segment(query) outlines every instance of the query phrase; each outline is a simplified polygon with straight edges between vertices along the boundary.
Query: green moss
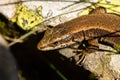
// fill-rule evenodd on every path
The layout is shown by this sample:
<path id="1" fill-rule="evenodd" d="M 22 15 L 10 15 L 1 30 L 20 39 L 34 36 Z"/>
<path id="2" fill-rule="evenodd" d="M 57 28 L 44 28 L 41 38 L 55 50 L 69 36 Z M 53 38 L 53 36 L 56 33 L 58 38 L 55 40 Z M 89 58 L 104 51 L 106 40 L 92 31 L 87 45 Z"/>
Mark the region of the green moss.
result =
<path id="1" fill-rule="evenodd" d="M 29 10 L 26 6 L 22 4 L 18 4 L 16 8 L 16 15 L 12 18 L 12 22 L 16 22 L 19 27 L 20 25 L 20 29 L 21 28 L 24 30 L 31 30 L 36 28 L 36 24 L 37 25 L 41 23 L 43 18 L 42 19 L 41 13 L 42 15 L 42 7 L 39 7 L 38 10 L 40 15 L 37 15 L 39 14 L 32 10 Z"/>

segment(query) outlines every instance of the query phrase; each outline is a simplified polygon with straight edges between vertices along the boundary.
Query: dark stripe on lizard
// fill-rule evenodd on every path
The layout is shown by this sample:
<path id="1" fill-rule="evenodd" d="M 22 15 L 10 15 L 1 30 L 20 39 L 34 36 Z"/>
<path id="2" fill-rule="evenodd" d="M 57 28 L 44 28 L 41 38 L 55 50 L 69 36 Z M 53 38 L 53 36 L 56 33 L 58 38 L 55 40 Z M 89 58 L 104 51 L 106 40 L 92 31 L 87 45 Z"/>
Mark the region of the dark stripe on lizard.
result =
<path id="1" fill-rule="evenodd" d="M 89 40 L 87 41 L 92 40 L 93 40 L 97 39 L 98 41 L 98 43 L 102 43 L 103 44 L 108 45 L 114 48 L 119 48 L 120 44 L 120 35 L 118 34 L 116 34 L 120 31 L 116 32 L 110 32 L 106 30 L 98 29 L 88 29 L 90 30 L 83 31 L 73 34 L 74 40 L 74 41 L 81 42 L 84 40 Z"/>

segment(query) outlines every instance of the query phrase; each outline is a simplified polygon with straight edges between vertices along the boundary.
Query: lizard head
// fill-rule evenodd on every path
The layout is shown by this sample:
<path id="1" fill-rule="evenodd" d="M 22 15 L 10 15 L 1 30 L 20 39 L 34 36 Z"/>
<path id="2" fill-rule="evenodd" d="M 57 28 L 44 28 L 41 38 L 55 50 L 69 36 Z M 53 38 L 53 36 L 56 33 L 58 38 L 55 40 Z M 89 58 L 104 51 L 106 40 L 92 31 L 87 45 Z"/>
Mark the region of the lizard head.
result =
<path id="1" fill-rule="evenodd" d="M 51 50 L 63 48 L 71 45 L 76 43 L 75 41 L 81 42 L 84 38 L 85 37 L 87 36 L 85 35 L 88 35 L 88 39 L 91 35 L 89 36 L 90 32 L 89 34 L 82 34 L 86 32 L 83 32 L 93 28 L 94 29 L 98 28 L 99 29 L 103 29 L 109 31 L 115 31 L 119 30 L 119 27 L 117 27 L 119 24 L 119 17 L 115 15 L 111 14 L 90 14 L 92 15 L 88 15 L 82 16 L 77 18 L 62 24 L 60 24 L 53 28 L 46 30 L 46 31 L 43 38 L 42 39 L 38 44 L 37 48 L 40 50 L 46 51 L 47 50 Z M 100 13 L 105 13 L 104 10 L 105 9 L 99 8 L 101 10 Z M 93 33 L 92 32 L 93 38 L 96 33 L 97 32 Z M 100 12 L 98 11 L 94 11 L 98 13 Z M 112 24 L 114 25 L 109 25 Z"/>
<path id="2" fill-rule="evenodd" d="M 52 29 L 48 29 L 45 33 L 43 39 L 42 37 L 42 41 L 41 39 L 37 46 L 38 49 L 43 51 L 52 50 L 56 49 L 63 48 L 71 44 L 76 43 L 72 41 L 72 36 L 64 32 L 65 33 L 58 31 L 60 30 L 56 31 L 56 28 Z"/>

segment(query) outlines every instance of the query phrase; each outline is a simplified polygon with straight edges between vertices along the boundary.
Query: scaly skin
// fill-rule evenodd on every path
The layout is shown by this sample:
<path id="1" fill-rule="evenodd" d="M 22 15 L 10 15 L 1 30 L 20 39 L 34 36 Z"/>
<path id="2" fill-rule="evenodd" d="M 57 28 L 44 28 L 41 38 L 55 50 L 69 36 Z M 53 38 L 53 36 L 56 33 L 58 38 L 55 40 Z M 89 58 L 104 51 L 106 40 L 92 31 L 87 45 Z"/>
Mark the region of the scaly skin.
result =
<path id="1" fill-rule="evenodd" d="M 114 46 L 112 47 L 120 46 L 117 44 L 120 44 L 120 17 L 118 15 L 105 13 L 103 14 L 95 14 L 85 15 L 72 20 L 56 26 L 57 27 L 51 28 L 53 29 L 48 29 L 45 33 L 44 37 L 42 39 L 38 44 L 38 46 L 37 46 L 39 50 L 51 50 L 60 48 L 68 46 L 72 44 L 73 44 L 77 43 L 74 41 L 78 41 L 80 42 L 84 40 L 84 39 L 87 40 L 91 39 L 95 37 L 98 37 L 106 35 L 111 33 L 116 32 L 115 34 L 112 34 L 112 36 L 117 36 L 117 39 L 116 37 L 112 38 L 114 37 L 105 37 L 107 36 L 100 38 L 100 41 L 106 42 L 112 45 Z"/>

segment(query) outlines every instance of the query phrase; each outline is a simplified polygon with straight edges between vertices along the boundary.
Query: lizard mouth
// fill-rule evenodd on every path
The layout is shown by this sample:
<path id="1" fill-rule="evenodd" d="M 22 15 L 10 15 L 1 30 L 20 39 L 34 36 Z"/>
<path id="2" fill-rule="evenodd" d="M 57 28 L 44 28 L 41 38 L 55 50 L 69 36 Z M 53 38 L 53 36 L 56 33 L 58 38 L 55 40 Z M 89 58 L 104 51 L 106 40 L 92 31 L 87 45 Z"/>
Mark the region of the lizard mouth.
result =
<path id="1" fill-rule="evenodd" d="M 38 46 L 38 49 L 43 51 L 52 50 L 63 48 L 69 45 L 75 43 L 73 42 L 64 43 L 60 44 L 59 42 L 54 42 L 54 43 L 46 45 L 47 46 L 40 46 L 42 47 Z"/>
<path id="2" fill-rule="evenodd" d="M 60 40 L 54 42 L 50 41 L 53 43 L 45 44 L 47 43 L 40 41 L 42 42 L 38 43 L 38 49 L 44 51 L 50 50 L 54 50 L 59 48 L 63 48 L 69 45 L 74 43 L 72 40 L 72 36 L 68 36 L 68 34 L 66 38 L 66 36 Z M 43 41 L 44 41 L 44 40 L 43 39 Z"/>
<path id="3" fill-rule="evenodd" d="M 45 46 L 42 46 L 38 45 L 38 49 L 42 50 L 43 51 L 48 50 L 55 49 L 57 45 L 57 42 L 51 44 L 49 44 Z"/>
<path id="4" fill-rule="evenodd" d="M 40 46 L 38 43 L 38 49 L 43 51 L 52 50 L 63 48 L 68 47 L 66 46 L 71 45 L 75 43 L 76 42 L 74 42 L 70 39 L 65 40 L 67 39 L 62 39 L 64 40 L 57 41 L 47 45 L 43 46 Z"/>

